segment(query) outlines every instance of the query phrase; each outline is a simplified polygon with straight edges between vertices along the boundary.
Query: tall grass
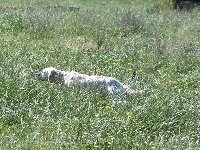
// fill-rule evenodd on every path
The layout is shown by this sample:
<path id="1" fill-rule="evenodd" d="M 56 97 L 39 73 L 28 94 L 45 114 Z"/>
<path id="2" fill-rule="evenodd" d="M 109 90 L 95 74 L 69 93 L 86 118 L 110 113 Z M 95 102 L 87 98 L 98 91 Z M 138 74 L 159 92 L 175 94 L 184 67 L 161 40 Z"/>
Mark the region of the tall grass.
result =
<path id="1" fill-rule="evenodd" d="M 188 12 L 175 11 L 163 1 L 110 1 L 84 1 L 78 0 L 73 2 L 59 1 L 35 1 L 27 2 L 1 1 L 0 16 L 0 73 L 0 121 L 0 149 L 196 149 L 200 148 L 199 139 L 200 132 L 199 101 L 199 62 L 200 48 L 199 21 L 200 15 L 198 7 Z M 33 75 L 38 71 L 49 66 L 53 66 L 59 69 L 68 70 L 75 70 L 82 73 L 112 76 L 127 84 L 134 89 L 146 89 L 146 95 L 128 97 L 126 102 L 114 103 L 111 99 L 100 94 L 78 89 L 72 90 L 63 85 L 59 85 L 36 81 Z M 71 11 L 68 6 L 80 7 L 79 11 L 75 10 Z"/>

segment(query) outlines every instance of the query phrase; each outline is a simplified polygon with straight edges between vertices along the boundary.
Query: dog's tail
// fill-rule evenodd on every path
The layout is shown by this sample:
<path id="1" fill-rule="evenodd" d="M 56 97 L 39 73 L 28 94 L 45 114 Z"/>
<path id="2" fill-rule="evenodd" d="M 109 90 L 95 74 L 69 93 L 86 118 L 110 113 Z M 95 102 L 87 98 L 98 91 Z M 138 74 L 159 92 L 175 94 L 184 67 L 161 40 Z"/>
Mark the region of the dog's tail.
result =
<path id="1" fill-rule="evenodd" d="M 124 87 L 126 88 L 126 94 L 129 95 L 142 95 L 146 92 L 143 90 L 133 90 L 128 87 Z"/>
<path id="2" fill-rule="evenodd" d="M 131 95 L 142 95 L 146 92 L 143 90 L 133 90 L 128 94 Z"/>

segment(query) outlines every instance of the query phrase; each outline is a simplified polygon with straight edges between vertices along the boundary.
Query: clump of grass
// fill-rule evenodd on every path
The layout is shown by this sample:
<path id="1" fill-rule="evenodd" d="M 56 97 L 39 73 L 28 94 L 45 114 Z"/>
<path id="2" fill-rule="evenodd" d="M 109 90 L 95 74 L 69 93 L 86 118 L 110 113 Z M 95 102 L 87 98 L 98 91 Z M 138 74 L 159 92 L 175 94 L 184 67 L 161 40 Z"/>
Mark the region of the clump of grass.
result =
<path id="1" fill-rule="evenodd" d="M 16 14 L 12 14 L 12 13 L 10 14 L 5 14 L 1 16 L 0 28 L 0 32 L 5 33 L 10 32 L 15 33 L 22 32 L 23 28 L 24 28 L 23 25 L 23 21 L 22 17 L 21 17 Z"/>
<path id="2" fill-rule="evenodd" d="M 159 1 L 161 2 L 156 2 L 153 6 L 147 9 L 148 12 L 151 13 L 164 11 L 169 10 L 173 10 L 174 6 L 174 4 L 173 3 L 168 1 L 163 1 L 165 2 Z"/>
<path id="3" fill-rule="evenodd" d="M 79 29 L 77 33 L 80 37 L 80 35 L 85 37 L 87 36 L 91 39 L 93 39 L 97 46 L 97 49 L 101 48 L 102 45 L 105 44 L 106 38 L 106 31 L 109 27 L 108 21 L 107 18 L 102 18 L 104 17 L 100 14 L 103 12 L 96 12 L 96 10 L 92 10 L 90 11 L 82 12 L 77 15 L 76 22 L 78 26 L 76 27 Z M 86 41 L 89 39 L 85 39 Z"/>
<path id="4" fill-rule="evenodd" d="M 127 32 L 127 34 L 138 32 L 142 29 L 144 25 L 143 24 L 140 19 L 133 14 L 134 12 L 130 9 L 132 8 L 128 8 L 127 12 L 125 14 L 122 18 L 122 26 L 123 30 Z"/>

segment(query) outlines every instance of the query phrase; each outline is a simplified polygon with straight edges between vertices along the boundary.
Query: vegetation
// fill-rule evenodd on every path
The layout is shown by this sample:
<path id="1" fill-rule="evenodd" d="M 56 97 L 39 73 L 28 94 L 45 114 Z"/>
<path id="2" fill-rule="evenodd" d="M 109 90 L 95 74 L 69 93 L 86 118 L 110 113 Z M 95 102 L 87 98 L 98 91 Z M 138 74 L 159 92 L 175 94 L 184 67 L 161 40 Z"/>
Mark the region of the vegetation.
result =
<path id="1" fill-rule="evenodd" d="M 128 149 L 198 149 L 200 145 L 200 104 L 199 100 L 200 44 L 200 13 L 198 7 L 187 12 L 173 10 L 170 4 L 164 0 L 100 0 L 87 1 L 83 0 L 65 1 L 22 1 L 0 0 L 1 4 L 0 11 L 0 101 L 0 149 L 32 149 Z M 97 93 L 93 93 L 77 89 L 73 91 L 63 85 L 58 85 L 37 81 L 33 75 L 38 71 L 50 66 L 65 70 L 69 69 L 88 74 L 96 73 L 100 75 L 113 76 L 134 89 L 146 89 L 146 95 L 128 97 L 126 102 L 114 102 L 110 99 Z"/>

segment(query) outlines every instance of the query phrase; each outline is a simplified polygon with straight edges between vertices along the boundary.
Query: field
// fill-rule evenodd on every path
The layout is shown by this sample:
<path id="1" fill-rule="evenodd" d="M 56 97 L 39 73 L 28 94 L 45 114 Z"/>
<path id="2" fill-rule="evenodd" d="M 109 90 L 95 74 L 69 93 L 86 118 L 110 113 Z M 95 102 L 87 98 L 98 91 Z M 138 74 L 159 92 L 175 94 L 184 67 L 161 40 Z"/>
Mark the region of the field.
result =
<path id="1" fill-rule="evenodd" d="M 167 0 L 76 0 L 72 1 L 56 0 L 50 1 L 46 0 L 22 1 L 0 0 L 0 107 L 0 150 L 47 150 L 68 149 L 72 150 L 93 149 L 105 150 L 116 149 L 122 150 L 137 149 L 145 150 L 158 149 L 198 150 L 200 146 L 200 58 L 200 8 L 196 7 L 192 10 L 184 11 L 173 10 Z M 147 92 L 141 96 L 130 96 L 124 101 L 113 102 L 110 98 L 100 94 L 79 89 L 73 90 L 62 85 L 38 81 L 34 77 L 35 73 L 49 66 L 64 70 L 75 70 L 81 73 L 111 76 L 128 85 L 133 89 L 143 89 Z"/>

